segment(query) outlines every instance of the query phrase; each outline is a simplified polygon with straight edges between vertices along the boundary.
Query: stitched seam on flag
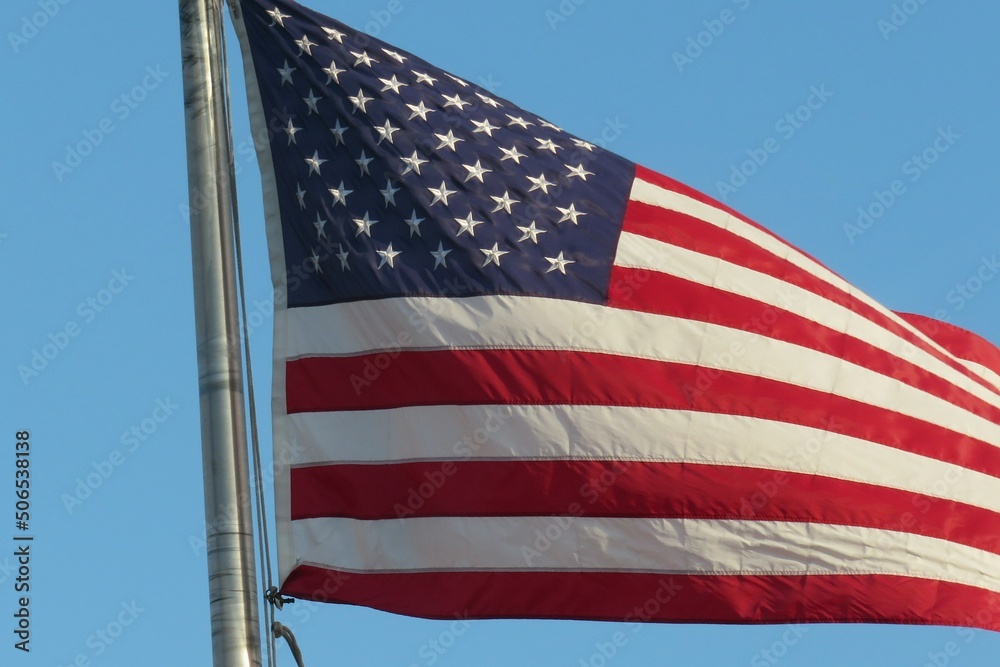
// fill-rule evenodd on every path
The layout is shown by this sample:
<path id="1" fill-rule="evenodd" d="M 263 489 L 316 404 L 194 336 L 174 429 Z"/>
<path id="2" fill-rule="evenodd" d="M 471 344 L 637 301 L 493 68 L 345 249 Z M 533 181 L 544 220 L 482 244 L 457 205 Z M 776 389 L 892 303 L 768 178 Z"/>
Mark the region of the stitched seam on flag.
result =
<path id="1" fill-rule="evenodd" d="M 927 351 L 912 345 L 906 339 L 859 313 L 805 288 L 784 281 L 765 272 L 721 258 L 708 255 L 658 239 L 631 232 L 622 232 L 621 238 L 637 239 L 627 246 L 626 254 L 631 255 L 640 252 L 638 246 L 648 247 L 653 254 L 648 254 L 649 261 L 644 264 L 633 258 L 623 261 L 616 255 L 614 265 L 619 268 L 634 271 L 650 271 L 724 293 L 740 299 L 746 299 L 783 313 L 798 317 L 828 332 L 845 336 L 861 344 L 870 346 L 891 358 L 917 367 L 994 408 L 1000 407 L 1000 394 L 995 388 L 983 386 L 981 382 L 969 377 Z M 709 262 L 727 267 L 729 287 L 703 280 L 691 270 L 673 271 L 660 267 L 653 257 L 655 253 L 666 253 L 677 252 L 676 260 L 683 262 Z M 831 322 L 827 322 L 815 312 L 807 313 L 793 310 L 779 303 L 785 297 L 791 302 L 812 304 L 812 310 L 821 306 L 839 319 L 859 318 L 867 324 L 855 324 L 852 332 L 842 330 Z M 731 282 L 740 278 L 740 274 L 750 274 L 765 287 L 786 290 L 781 297 L 766 299 L 747 290 L 739 290 Z M 893 344 L 914 346 L 922 358 L 917 360 L 909 360 L 893 350 Z M 880 371 L 872 370 L 888 377 L 892 377 Z"/>
<path id="2" fill-rule="evenodd" d="M 723 331 L 734 332 L 747 339 L 747 344 L 758 342 L 777 342 L 790 348 L 800 350 L 809 355 L 816 355 L 823 359 L 846 363 L 858 371 L 879 376 L 888 380 L 892 379 L 854 363 L 844 361 L 837 356 L 785 341 L 738 329 L 710 323 L 697 322 L 698 326 L 718 329 L 716 335 Z M 542 344 L 530 348 L 524 345 L 514 346 L 508 344 L 491 342 L 487 345 L 482 344 L 454 346 L 443 348 L 437 345 L 416 347 L 408 347 L 407 350 L 440 349 L 471 350 L 488 349 L 523 350 L 533 349 L 584 352 L 590 352 L 622 358 L 626 355 L 605 351 L 595 350 L 593 346 L 577 346 L 565 345 L 553 346 Z M 647 353 L 631 353 L 627 356 L 639 359 L 644 359 L 652 361 L 694 364 L 680 360 L 676 355 L 663 355 L 659 358 Z M 917 388 L 910 389 L 940 403 L 939 408 L 961 410 L 964 414 L 963 419 L 971 413 L 959 406 Z M 677 326 L 690 325 L 692 321 L 686 321 L 682 318 L 637 312 L 619 308 L 615 311 L 645 317 L 674 319 Z M 792 385 L 826 392 L 825 388 L 784 381 L 771 375 L 760 374 L 759 376 Z M 997 423 L 975 415 L 977 421 L 982 422 L 979 428 L 996 429 Z M 726 370 L 719 364 L 712 365 L 701 362 L 697 364 L 709 369 Z M 368 352 L 352 350 L 350 356 L 361 356 Z M 332 358 L 340 358 L 335 355 L 323 354 Z M 933 422 L 939 425 L 944 426 L 941 422 Z M 919 415 L 908 413 L 915 417 Z M 734 370 L 733 373 L 742 373 Z M 586 306 L 590 304 L 580 304 Z"/>
<path id="3" fill-rule="evenodd" d="M 996 592 L 992 589 L 945 577 L 927 575 L 919 573 L 869 569 L 845 569 L 836 571 L 803 569 L 773 570 L 666 570 L 619 568 L 590 568 L 584 569 L 562 568 L 451 568 L 379 569 L 368 570 L 349 568 L 341 566 L 332 567 L 328 564 L 302 560 L 297 565 L 315 567 L 326 570 L 346 572 L 352 574 L 390 574 L 484 572 L 509 573 L 626 573 L 697 576 L 746 576 L 759 577 L 782 576 L 848 576 L 869 575 L 906 577 L 931 581 L 939 581 Z"/>
<path id="4" fill-rule="evenodd" d="M 820 473 L 813 469 L 755 465 L 730 460 L 650 457 L 630 457 L 626 458 L 606 457 L 555 457 L 520 455 L 515 458 L 493 457 L 477 457 L 473 459 L 466 457 L 409 459 L 395 459 L 384 461 L 332 460 L 293 464 L 288 467 L 292 469 L 306 469 L 333 466 L 394 466 L 404 464 L 411 464 L 483 462 L 515 463 L 520 462 L 597 462 L 620 463 L 685 464 L 739 468 L 817 477 L 888 489 L 978 508 L 1000 514 L 1000 507 L 991 507 L 949 497 L 884 483 L 877 483 L 854 476 Z M 762 519 L 762 514 L 755 510 L 754 519 Z M 746 517 L 738 514 L 733 518 L 741 519 Z M 822 522 L 834 524 L 837 522 Z M 860 525 L 853 523 L 845 525 Z"/>
<path id="5" fill-rule="evenodd" d="M 851 549 L 868 548 L 868 540 L 884 535 L 901 541 L 902 555 L 929 557 L 932 565 L 944 568 L 958 564 L 959 573 L 978 576 L 978 580 L 990 579 L 1000 591 L 1000 579 L 979 571 L 983 565 L 1000 562 L 994 553 L 939 538 L 917 535 L 889 529 L 874 529 L 815 521 L 789 521 L 767 522 L 746 519 L 730 520 L 710 519 L 706 520 L 590 517 L 580 517 L 573 532 L 586 543 L 590 543 L 608 530 L 615 531 L 640 527 L 654 529 L 655 543 L 679 555 L 684 554 L 680 550 L 688 538 L 699 540 L 710 537 L 726 540 L 721 545 L 727 557 L 741 552 L 736 536 L 750 537 L 764 547 L 792 544 L 797 551 L 805 550 L 820 555 L 825 554 L 824 544 L 841 544 Z M 467 525 L 474 525 L 481 529 L 488 527 L 476 521 L 484 517 L 420 517 L 387 523 L 377 520 L 361 520 L 345 518 L 322 518 L 298 521 L 301 531 L 331 530 L 333 526 L 355 526 L 358 531 L 370 531 L 367 536 L 370 540 L 394 543 L 395 539 L 425 531 L 446 536 L 458 536 L 456 530 Z M 545 517 L 493 517 L 502 520 L 485 522 L 513 539 L 540 523 Z M 911 559 L 904 563 L 885 563 L 887 567 L 914 566 L 925 561 Z M 779 555 L 775 566 L 783 566 L 783 560 L 791 567 L 798 558 Z M 863 556 L 852 556 L 847 551 L 835 560 L 868 560 Z M 803 567 L 829 567 L 820 561 Z M 880 551 L 875 551 L 873 557 L 878 559 Z M 431 555 L 417 553 L 417 558 Z M 513 569 L 506 562 L 503 569 Z"/>
<path id="6" fill-rule="evenodd" d="M 848 296 L 874 309 L 892 322 L 902 327 L 918 340 L 964 365 L 964 360 L 952 354 L 948 350 L 891 310 L 886 308 L 811 257 L 786 243 L 774 234 L 739 215 L 714 205 L 699 201 L 693 197 L 664 186 L 647 181 L 637 176 L 630 199 L 638 202 L 683 214 L 729 232 L 757 246 L 774 257 L 788 262 Z M 636 189 L 641 184 L 694 203 L 695 207 L 707 207 L 727 217 L 725 225 L 721 225 L 686 210 L 655 202 L 655 196 L 644 199 L 636 196 Z M 728 223 L 734 220 L 749 228 L 752 232 L 761 233 L 780 244 L 788 251 L 787 255 L 779 254 L 754 238 L 752 234 L 741 233 L 731 228 Z M 978 377 L 981 381 L 994 385 L 988 378 Z M 791 255 L 797 255 L 801 261 L 793 261 Z M 969 370 L 975 374 L 975 370 Z"/>
<path id="7" fill-rule="evenodd" d="M 593 354 L 607 357 L 672 364 L 699 369 L 713 370 L 752 379 L 762 379 L 793 387 L 821 393 L 830 393 L 844 400 L 868 404 L 875 408 L 889 412 L 898 412 L 892 408 L 835 392 L 823 388 L 795 382 L 762 372 L 755 374 L 701 362 L 695 363 L 684 361 L 676 357 L 657 357 L 641 354 L 622 355 L 591 348 L 574 348 L 543 346 L 528 347 L 503 345 L 491 345 L 487 347 L 464 346 L 456 347 L 408 347 L 405 352 L 432 352 L 453 351 L 466 352 L 513 351 L 538 351 Z M 591 401 L 582 401 L 571 403 L 542 403 L 523 400 L 511 400 L 504 405 L 571 405 L 599 407 L 613 405 L 652 409 L 663 409 L 658 403 L 637 401 L 628 404 Z M 997 423 L 969 411 L 945 399 L 908 384 L 900 384 L 934 401 L 939 401 L 949 408 L 958 410 L 990 427 L 996 427 Z M 829 358 L 864 372 L 882 376 L 888 379 L 893 379 L 863 366 L 823 352 L 785 341 L 778 342 Z M 333 355 L 329 354 L 301 356 L 289 361 L 313 359 L 341 359 L 360 358 L 374 355 L 368 351 L 360 354 Z M 990 441 L 964 431 L 958 431 L 938 420 L 929 423 L 944 430 L 997 447 Z M 732 414 L 717 408 L 707 407 L 696 411 L 716 414 Z M 899 412 L 914 419 L 923 420 L 922 416 L 909 412 Z M 769 340 L 779 340 L 739 330 Z M 368 408 L 357 408 L 347 411 L 364 410 Z"/>

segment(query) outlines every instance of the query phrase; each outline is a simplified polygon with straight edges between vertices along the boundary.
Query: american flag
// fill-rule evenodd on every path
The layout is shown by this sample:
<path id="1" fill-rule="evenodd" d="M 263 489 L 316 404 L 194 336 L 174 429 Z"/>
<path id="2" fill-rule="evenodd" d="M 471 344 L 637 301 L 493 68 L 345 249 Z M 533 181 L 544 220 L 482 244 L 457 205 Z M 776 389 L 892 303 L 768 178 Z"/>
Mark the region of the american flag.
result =
<path id="1" fill-rule="evenodd" d="M 287 299 L 276 315 L 274 407 L 279 566 L 284 594 L 434 618 L 514 617 L 696 622 L 859 621 L 964 625 L 1000 629 L 1000 353 L 985 341 L 940 322 L 891 312 L 797 249 L 707 196 L 591 144 L 473 84 L 293 2 L 246 0 L 231 4 L 244 51 L 253 123 L 270 138 L 259 147 L 274 283 Z"/>

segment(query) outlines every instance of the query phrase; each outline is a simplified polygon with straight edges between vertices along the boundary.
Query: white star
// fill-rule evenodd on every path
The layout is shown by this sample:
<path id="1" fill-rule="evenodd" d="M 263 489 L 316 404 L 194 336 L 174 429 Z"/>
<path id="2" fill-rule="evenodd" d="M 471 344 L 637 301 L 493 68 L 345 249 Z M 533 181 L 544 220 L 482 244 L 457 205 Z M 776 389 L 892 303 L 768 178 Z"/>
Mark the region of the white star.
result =
<path id="1" fill-rule="evenodd" d="M 338 244 L 338 248 L 340 249 L 340 252 L 334 255 L 341 261 L 341 270 L 344 271 L 350 270 L 347 260 L 349 255 L 348 251 L 343 250 L 342 244 Z"/>
<path id="2" fill-rule="evenodd" d="M 550 139 L 536 139 L 539 144 L 538 150 L 549 150 L 553 153 L 562 148 L 556 144 Z"/>
<path id="3" fill-rule="evenodd" d="M 462 100 L 457 93 L 456 95 L 450 97 L 446 95 L 443 95 L 444 99 L 447 101 L 443 107 L 453 106 L 457 108 L 461 111 L 463 111 L 465 106 L 471 105 L 470 103 Z"/>
<path id="4" fill-rule="evenodd" d="M 455 218 L 455 221 L 459 224 L 460 228 L 456 236 L 460 236 L 464 233 L 469 233 L 469 235 L 474 237 L 475 233 L 474 229 L 477 225 L 485 224 L 481 221 L 474 220 L 472 212 L 471 211 L 465 219 L 459 218 Z"/>
<path id="5" fill-rule="evenodd" d="M 493 171 L 483 168 L 480 161 L 478 159 L 476 165 L 462 165 L 469 173 L 465 180 L 467 182 L 474 178 L 478 179 L 481 183 L 484 182 L 483 177 L 486 173 L 490 173 Z"/>
<path id="6" fill-rule="evenodd" d="M 561 132 L 563 131 L 561 128 L 547 121 L 540 119 L 541 125 L 548 128 Z"/>
<path id="7" fill-rule="evenodd" d="M 317 231 L 318 238 L 326 238 L 325 230 L 325 226 L 328 221 L 324 219 L 321 219 L 319 211 L 318 213 L 317 211 L 316 220 L 313 224 Z"/>
<path id="8" fill-rule="evenodd" d="M 344 137 L 344 133 L 351 128 L 341 126 L 340 120 L 338 118 L 334 127 L 329 129 L 334 135 L 336 137 L 337 143 L 336 145 L 341 145 L 345 143 Z"/>
<path id="9" fill-rule="evenodd" d="M 357 59 L 354 63 L 355 68 L 362 63 L 371 68 L 372 63 L 377 63 L 379 61 L 369 56 L 366 51 L 358 52 L 350 51 L 351 55 L 355 56 Z"/>
<path id="10" fill-rule="evenodd" d="M 339 74 L 348 71 L 345 69 L 339 69 L 337 66 L 335 61 L 331 61 L 330 66 L 321 70 L 327 74 L 328 78 L 326 83 L 335 82 L 339 84 Z"/>
<path id="11" fill-rule="evenodd" d="M 535 124 L 520 117 L 513 116 L 508 114 L 507 116 L 510 120 L 509 125 L 518 125 L 526 129 L 530 126 Z"/>
<path id="12" fill-rule="evenodd" d="M 275 7 L 274 9 L 265 11 L 272 17 L 272 22 L 270 26 L 277 24 L 284 27 L 283 20 L 285 18 L 290 18 L 290 15 L 283 14 L 279 8 Z"/>
<path id="13" fill-rule="evenodd" d="M 456 138 L 452 130 L 449 130 L 448 135 L 434 134 L 443 142 L 437 147 L 438 151 L 446 146 L 450 148 L 454 151 L 457 151 L 456 147 L 456 143 L 464 141 L 464 139 Z"/>
<path id="14" fill-rule="evenodd" d="M 316 273 L 322 273 L 322 270 L 320 266 L 320 258 L 317 251 L 314 248 L 312 256 L 308 259 L 310 259 L 313 265 L 313 271 Z"/>
<path id="15" fill-rule="evenodd" d="M 376 250 L 377 254 L 382 258 L 376 269 L 382 269 L 387 263 L 390 268 L 394 268 L 394 259 L 401 254 L 401 251 L 394 251 L 392 244 L 391 242 L 385 250 Z"/>
<path id="16" fill-rule="evenodd" d="M 417 151 L 415 149 L 410 157 L 402 157 L 401 161 L 407 165 L 406 169 L 401 173 L 405 175 L 405 174 L 413 171 L 419 175 L 420 173 L 420 165 L 428 162 L 428 160 L 421 159 Z"/>
<path id="17" fill-rule="evenodd" d="M 333 205 L 335 206 L 339 203 L 347 206 L 346 202 L 347 196 L 354 192 L 345 188 L 344 180 L 342 180 L 337 188 L 330 188 L 329 191 L 333 197 Z"/>
<path id="18" fill-rule="evenodd" d="M 527 156 L 527 155 L 520 153 L 516 145 L 508 149 L 500 147 L 501 152 L 504 152 L 504 157 L 500 160 L 503 161 L 510 159 L 515 161 L 515 163 L 520 164 L 520 159 Z"/>
<path id="19" fill-rule="evenodd" d="M 371 227 L 378 223 L 378 220 L 373 220 L 369 218 L 369 214 L 367 210 L 362 218 L 356 218 L 353 220 L 358 227 L 356 234 L 356 236 L 360 236 L 363 233 L 370 237 L 371 237 Z"/>
<path id="20" fill-rule="evenodd" d="M 443 202 L 446 207 L 448 204 L 448 197 L 451 195 L 456 193 L 458 191 L 451 191 L 447 189 L 446 181 L 442 181 L 440 188 L 427 188 L 434 196 L 434 197 L 430 205 L 432 206 L 439 202 Z"/>
<path id="21" fill-rule="evenodd" d="M 512 204 L 521 203 L 517 200 L 509 197 L 509 192 L 507 190 L 502 197 L 498 196 L 490 196 L 497 203 L 497 207 L 492 212 L 497 212 L 504 209 L 508 214 L 512 213 L 511 208 Z"/>
<path id="22" fill-rule="evenodd" d="M 494 99 L 490 97 L 477 92 L 477 96 L 486 104 L 494 108 L 498 108 L 502 105 Z"/>
<path id="23" fill-rule="evenodd" d="M 301 130 L 301 128 L 295 127 L 289 118 L 288 125 L 284 129 L 288 137 L 288 145 L 291 145 L 292 143 L 296 143 L 295 137 L 295 133 Z"/>
<path id="24" fill-rule="evenodd" d="M 437 251 L 430 251 L 435 260 L 434 270 L 440 266 L 446 268 L 447 268 L 446 261 L 447 254 L 452 253 L 451 249 L 447 250 L 443 249 L 443 243 L 439 241 L 439 246 Z"/>
<path id="25" fill-rule="evenodd" d="M 421 72 L 414 70 L 413 73 L 417 78 L 417 83 L 425 83 L 432 86 L 438 80 L 430 76 Z"/>
<path id="26" fill-rule="evenodd" d="M 323 26 L 323 30 L 327 33 L 327 39 L 332 41 L 343 42 L 344 33 L 334 29 Z"/>
<path id="27" fill-rule="evenodd" d="M 296 45 L 300 48 L 298 56 L 305 53 L 311 56 L 311 47 L 317 45 L 316 43 L 312 43 L 309 39 L 308 35 L 304 35 L 300 40 L 294 40 Z"/>
<path id="28" fill-rule="evenodd" d="M 427 121 L 427 114 L 433 112 L 435 110 L 427 108 L 422 100 L 421 100 L 418 105 L 407 104 L 406 106 L 411 109 L 412 113 L 407 120 L 411 120 L 417 116 L 420 116 L 422 120 Z"/>
<path id="29" fill-rule="evenodd" d="M 393 127 L 388 119 L 383 126 L 376 126 L 374 129 L 378 136 L 377 145 L 381 144 L 383 140 L 388 140 L 389 144 L 393 143 L 392 137 L 393 133 L 399 131 L 399 128 Z"/>
<path id="30" fill-rule="evenodd" d="M 358 164 L 362 174 L 370 175 L 369 167 L 368 166 L 373 160 L 373 158 L 369 158 L 363 149 L 361 156 L 354 161 Z"/>
<path id="31" fill-rule="evenodd" d="M 532 182 L 533 184 L 529 191 L 530 192 L 537 190 L 542 190 L 544 194 L 548 194 L 548 188 L 554 186 L 555 182 L 548 182 L 543 172 L 537 177 L 527 176 L 528 180 Z"/>
<path id="32" fill-rule="evenodd" d="M 585 215 L 587 213 L 576 211 L 575 204 L 571 203 L 569 208 L 556 207 L 564 216 L 556 222 L 560 222 L 571 221 L 574 225 L 578 225 L 577 217 Z"/>
<path id="33" fill-rule="evenodd" d="M 356 112 L 359 108 L 363 113 L 367 113 L 366 108 L 366 104 L 375 98 L 366 97 L 363 89 L 359 89 L 358 95 L 353 97 L 347 97 L 353 103 L 354 107 L 353 111 Z"/>
<path id="34" fill-rule="evenodd" d="M 313 157 L 304 159 L 310 167 L 309 171 L 309 175 L 315 172 L 317 175 L 321 175 L 320 172 L 321 165 L 327 161 L 326 159 L 321 159 L 318 155 L 318 151 L 314 151 Z"/>
<path id="35" fill-rule="evenodd" d="M 575 138 L 571 139 L 577 147 L 583 148 L 591 152 L 594 150 L 595 146 L 588 142 Z"/>
<path id="36" fill-rule="evenodd" d="M 418 218 L 414 209 L 409 219 L 403 219 L 410 229 L 410 238 L 414 235 L 421 236 L 421 233 L 418 226 L 426 219 L 422 218 Z"/>
<path id="37" fill-rule="evenodd" d="M 394 188 L 390 179 L 387 179 L 386 188 L 379 191 L 385 199 L 385 205 L 387 206 L 390 204 L 395 205 L 394 195 L 401 189 L 399 188 Z"/>
<path id="38" fill-rule="evenodd" d="M 566 166 L 569 172 L 568 178 L 577 177 L 581 178 L 582 180 L 586 181 L 588 175 L 595 175 L 591 172 L 586 171 L 585 167 L 582 163 L 576 167 L 573 167 L 567 164 Z"/>
<path id="39" fill-rule="evenodd" d="M 316 113 L 318 114 L 317 102 L 323 98 L 316 97 L 312 88 L 310 88 L 309 98 L 302 98 L 307 105 L 310 111 L 309 114 Z"/>
<path id="40" fill-rule="evenodd" d="M 547 273 L 556 270 L 565 275 L 566 271 L 565 267 L 576 262 L 573 260 L 564 259 L 564 253 L 560 252 L 557 258 L 544 257 L 551 264 L 550 268 L 545 272 Z"/>
<path id="41" fill-rule="evenodd" d="M 546 230 L 541 230 L 537 229 L 535 221 L 532 221 L 530 225 L 526 227 L 522 226 L 517 227 L 524 235 L 518 239 L 518 242 L 529 240 L 536 244 L 538 243 L 537 236 L 546 232 Z"/>
<path id="42" fill-rule="evenodd" d="M 383 48 L 383 52 L 389 56 L 396 60 L 401 64 L 408 58 L 394 51 Z"/>
<path id="43" fill-rule="evenodd" d="M 499 267 L 500 265 L 500 258 L 504 255 L 509 253 L 509 251 L 500 251 L 496 242 L 492 249 L 479 249 L 486 255 L 486 259 L 481 266 L 485 267 L 492 263 Z"/>
<path id="44" fill-rule="evenodd" d="M 296 193 L 300 207 L 301 209 L 305 210 L 306 206 L 305 201 L 305 196 L 307 193 L 302 189 L 300 184 L 297 183 L 297 191 Z"/>
<path id="45" fill-rule="evenodd" d="M 281 76 L 281 85 L 283 86 L 286 82 L 294 86 L 291 74 L 298 69 L 290 66 L 287 60 L 287 58 L 284 63 L 284 67 L 277 69 Z"/>
<path id="46" fill-rule="evenodd" d="M 408 84 L 400 82 L 394 74 L 391 79 L 380 78 L 379 80 L 386 85 L 382 88 L 382 92 L 384 92 L 391 89 L 395 93 L 399 94 L 401 88 L 407 86 Z"/>
<path id="47" fill-rule="evenodd" d="M 492 131 L 500 128 L 496 126 L 492 126 L 488 118 L 487 120 L 483 121 L 478 121 L 472 120 L 472 123 L 478 128 L 473 131 L 475 133 L 485 133 L 492 138 Z"/>
<path id="48" fill-rule="evenodd" d="M 463 87 L 468 87 L 469 85 L 468 83 L 460 78 L 456 77 L 453 75 L 446 73 L 446 77 L 447 76 Z"/>

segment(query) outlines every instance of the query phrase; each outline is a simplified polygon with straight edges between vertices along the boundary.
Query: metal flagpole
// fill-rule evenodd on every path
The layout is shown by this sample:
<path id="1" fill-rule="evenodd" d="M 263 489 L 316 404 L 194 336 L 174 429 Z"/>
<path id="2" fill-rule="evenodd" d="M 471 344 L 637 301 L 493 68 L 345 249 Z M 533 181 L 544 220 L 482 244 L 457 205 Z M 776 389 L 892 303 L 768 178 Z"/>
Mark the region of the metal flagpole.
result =
<path id="1" fill-rule="evenodd" d="M 227 95 L 221 46 L 222 0 L 179 0 L 182 52 L 198 362 L 209 575 L 210 609 L 214 667 L 260 667 L 261 659 L 244 409 L 244 400 L 235 277 L 231 185 L 232 154 L 227 123 Z"/>

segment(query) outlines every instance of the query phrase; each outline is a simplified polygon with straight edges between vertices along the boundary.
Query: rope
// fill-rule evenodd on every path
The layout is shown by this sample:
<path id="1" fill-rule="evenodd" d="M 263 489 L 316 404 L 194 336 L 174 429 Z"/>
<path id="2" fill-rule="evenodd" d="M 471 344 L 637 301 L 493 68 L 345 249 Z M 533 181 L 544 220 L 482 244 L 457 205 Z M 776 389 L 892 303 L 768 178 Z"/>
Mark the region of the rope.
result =
<path id="1" fill-rule="evenodd" d="M 229 101 L 230 93 L 228 69 L 224 66 L 222 73 L 226 93 L 224 108 L 226 130 L 229 136 L 229 148 L 228 165 L 234 227 L 234 237 L 242 332 L 244 343 L 244 360 L 247 372 L 248 410 L 250 426 L 252 462 L 254 480 L 253 487 L 258 540 L 258 557 L 263 568 L 264 582 L 258 584 L 262 592 L 264 617 L 264 627 L 271 628 L 275 625 L 273 604 L 263 592 L 272 588 L 273 577 L 271 568 L 269 536 L 259 440 L 246 302 L 246 290 L 243 265 L 241 236 L 236 185 L 235 162 Z M 267 665 L 276 667 L 276 634 L 265 632 L 265 644 L 267 651 Z M 224 64 L 228 63 L 227 48 L 224 29 L 220 27 L 219 36 Z"/>
<path id="2" fill-rule="evenodd" d="M 292 653 L 298 667 L 304 667 L 301 651 L 291 630 L 275 620 L 272 626 L 272 633 L 275 638 L 282 637 L 286 640 Z"/>

